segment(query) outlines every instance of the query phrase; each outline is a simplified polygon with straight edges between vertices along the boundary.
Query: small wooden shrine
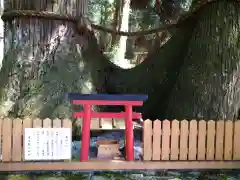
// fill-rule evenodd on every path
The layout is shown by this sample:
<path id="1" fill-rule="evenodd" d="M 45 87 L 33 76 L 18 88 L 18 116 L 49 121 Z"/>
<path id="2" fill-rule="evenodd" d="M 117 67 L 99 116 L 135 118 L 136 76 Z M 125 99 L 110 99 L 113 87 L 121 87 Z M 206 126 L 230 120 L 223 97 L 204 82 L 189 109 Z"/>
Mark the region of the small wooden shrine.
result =
<path id="1" fill-rule="evenodd" d="M 120 154 L 119 150 L 120 146 L 119 141 L 115 140 L 99 140 L 98 142 L 97 140 L 98 149 L 97 158 L 100 159 L 120 159 Z"/>

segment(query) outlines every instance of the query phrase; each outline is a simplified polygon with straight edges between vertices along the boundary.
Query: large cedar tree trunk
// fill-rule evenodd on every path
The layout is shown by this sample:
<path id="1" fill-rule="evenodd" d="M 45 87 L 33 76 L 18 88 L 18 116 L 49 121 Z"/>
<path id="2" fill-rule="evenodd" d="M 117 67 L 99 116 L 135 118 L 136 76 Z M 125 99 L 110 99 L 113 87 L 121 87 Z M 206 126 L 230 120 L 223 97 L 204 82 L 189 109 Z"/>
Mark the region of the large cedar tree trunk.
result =
<path id="1" fill-rule="evenodd" d="M 6 50 L 2 69 L 0 73 L 0 115 L 6 116 L 9 115 L 21 117 L 25 116 L 45 118 L 46 117 L 72 117 L 71 113 L 73 109 L 67 97 L 67 93 L 71 92 L 92 93 L 102 91 L 101 83 L 102 85 L 104 75 L 98 75 L 103 72 L 104 64 L 97 61 L 97 57 L 93 58 L 89 58 L 85 52 L 86 49 L 90 47 L 91 42 L 87 38 L 80 36 L 76 33 L 76 24 L 69 22 L 32 18 L 15 18 L 14 21 L 6 23 L 5 42 Z M 85 5 L 80 3 L 84 1 L 67 0 L 49 1 L 42 0 L 40 1 L 22 0 L 14 4 L 9 3 L 4 7 L 11 9 L 19 9 L 44 10 L 48 11 L 66 13 L 74 15 L 80 15 L 80 11 L 86 11 Z"/>
<path id="2" fill-rule="evenodd" d="M 198 21 L 189 44 L 187 54 L 184 60 L 184 64 L 181 69 L 178 79 L 170 95 L 168 108 L 165 117 L 171 119 L 191 119 L 195 118 L 200 119 L 233 119 L 236 117 L 240 104 L 240 20 L 240 2 L 227 0 L 225 1 L 218 1 L 207 5 L 197 14 Z"/>

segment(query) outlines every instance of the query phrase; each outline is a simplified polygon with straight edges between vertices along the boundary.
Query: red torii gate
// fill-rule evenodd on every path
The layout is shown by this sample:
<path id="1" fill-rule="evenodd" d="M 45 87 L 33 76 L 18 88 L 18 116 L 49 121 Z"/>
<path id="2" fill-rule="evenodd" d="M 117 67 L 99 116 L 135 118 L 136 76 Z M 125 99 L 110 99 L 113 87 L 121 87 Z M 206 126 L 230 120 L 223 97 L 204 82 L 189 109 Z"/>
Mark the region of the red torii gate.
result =
<path id="1" fill-rule="evenodd" d="M 74 105 L 83 105 L 83 112 L 74 112 L 73 116 L 76 118 L 83 117 L 82 126 L 82 145 L 80 155 L 80 161 L 87 161 L 89 152 L 90 140 L 90 132 L 91 118 L 125 118 L 125 124 L 126 130 L 125 128 L 126 151 L 126 160 L 134 160 L 134 148 L 133 150 L 134 143 L 133 126 L 132 119 L 141 119 L 141 113 L 133 112 L 132 107 L 135 106 L 143 106 L 143 101 L 147 100 L 148 96 L 146 95 L 129 95 L 121 94 L 117 95 L 103 94 L 89 94 L 71 93 L 68 95 Z M 114 105 L 125 106 L 125 112 L 92 112 L 92 105 Z"/>

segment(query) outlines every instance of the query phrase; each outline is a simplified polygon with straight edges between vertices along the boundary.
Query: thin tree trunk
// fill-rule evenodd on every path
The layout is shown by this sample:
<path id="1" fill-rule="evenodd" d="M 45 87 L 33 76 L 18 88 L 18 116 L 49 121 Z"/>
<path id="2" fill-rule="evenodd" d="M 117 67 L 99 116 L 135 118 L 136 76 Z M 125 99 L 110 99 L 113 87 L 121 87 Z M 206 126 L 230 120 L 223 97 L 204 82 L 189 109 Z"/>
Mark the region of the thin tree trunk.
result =
<path id="1" fill-rule="evenodd" d="M 115 7 L 114 18 L 113 29 L 118 30 L 118 27 L 120 23 L 119 21 L 120 17 L 119 19 L 120 15 L 121 5 L 120 1 L 122 0 L 114 0 L 116 1 L 115 3 Z M 117 35 L 116 34 L 112 34 L 112 39 L 111 44 L 112 48 L 115 44 L 117 39 Z"/>
<path id="2" fill-rule="evenodd" d="M 234 119 L 237 115 L 240 104 L 240 30 L 240 3 L 236 1 L 229 1 L 219 1 L 209 4 L 198 13 L 198 22 L 190 42 L 187 56 L 186 56 L 177 81 L 172 91 L 169 101 L 166 118 L 173 119 L 175 118 L 180 119 Z"/>
<path id="3" fill-rule="evenodd" d="M 109 43 L 108 40 L 108 35 L 107 33 L 102 31 L 103 32 L 99 32 L 99 43 L 98 43 L 100 46 L 102 51 L 106 51 L 108 43 Z M 105 27 L 107 22 L 107 18 L 108 18 L 106 14 L 108 13 L 106 13 L 106 9 L 105 7 L 101 7 L 101 13 L 100 22 L 101 26 Z"/>
<path id="4" fill-rule="evenodd" d="M 128 36 L 121 36 L 119 40 L 117 48 L 116 53 L 113 58 L 114 63 L 118 65 L 122 68 L 127 68 L 132 67 L 129 61 L 125 59 L 126 45 Z M 124 1 L 123 4 L 122 14 L 121 25 L 121 29 L 119 30 L 127 32 L 128 30 L 129 23 L 130 7 L 130 0 L 122 0 Z"/>

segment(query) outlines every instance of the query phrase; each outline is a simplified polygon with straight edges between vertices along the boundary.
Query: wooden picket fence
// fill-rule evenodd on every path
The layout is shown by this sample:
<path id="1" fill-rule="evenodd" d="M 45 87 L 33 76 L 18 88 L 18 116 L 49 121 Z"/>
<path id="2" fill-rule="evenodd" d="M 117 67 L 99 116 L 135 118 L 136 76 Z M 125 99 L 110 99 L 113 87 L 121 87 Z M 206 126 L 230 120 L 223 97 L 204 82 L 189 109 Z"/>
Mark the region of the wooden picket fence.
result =
<path id="1" fill-rule="evenodd" d="M 161 121 L 157 120 L 153 121 L 147 120 L 144 123 L 144 160 L 157 160 L 155 161 L 164 160 L 170 161 L 185 160 L 192 161 L 196 160 L 200 161 L 207 160 L 240 160 L 240 120 L 232 121 L 228 120 L 228 121 L 221 120 L 217 121 L 210 120 L 208 121 L 202 120 L 198 121 L 194 120 L 189 121 L 185 120 L 180 121 L 176 120 L 171 121 L 167 120 Z"/>
<path id="2" fill-rule="evenodd" d="M 153 121 L 149 120 L 144 121 L 143 126 L 143 161 L 104 161 L 92 160 L 85 162 L 68 161 L 62 162 L 33 162 L 24 160 L 24 128 L 72 128 L 72 121 L 68 119 L 59 120 L 61 119 L 32 119 L 28 118 L 24 119 L 18 119 L 0 118 L 0 135 L 1 139 L 0 144 L 0 172 L 13 171 L 55 171 L 60 171 L 65 170 L 69 171 L 78 170 L 125 170 L 158 169 L 233 169 L 240 168 L 240 144 L 237 139 L 240 138 L 240 120 L 234 121 L 207 121 L 203 120 L 199 121 L 193 120 L 189 121 L 185 120 L 180 121 L 176 120 L 171 121 L 167 120 L 161 121 L 157 120 Z"/>

